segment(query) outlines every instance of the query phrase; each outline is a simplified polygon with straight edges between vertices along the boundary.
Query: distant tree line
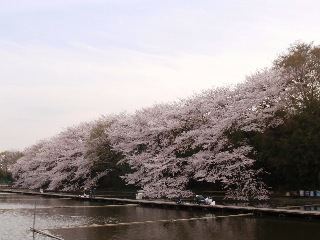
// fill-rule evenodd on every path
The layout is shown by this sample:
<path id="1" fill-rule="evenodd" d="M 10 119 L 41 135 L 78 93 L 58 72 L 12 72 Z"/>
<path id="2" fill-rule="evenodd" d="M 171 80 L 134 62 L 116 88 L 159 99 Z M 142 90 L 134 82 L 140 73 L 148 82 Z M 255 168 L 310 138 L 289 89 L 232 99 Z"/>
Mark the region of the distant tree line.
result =
<path id="1" fill-rule="evenodd" d="M 124 188 L 128 185 L 134 186 L 146 196 L 153 198 L 183 196 L 191 196 L 197 187 L 205 186 L 213 190 L 222 189 L 226 191 L 226 198 L 242 200 L 256 199 L 260 200 L 267 199 L 269 186 L 276 190 L 304 188 L 320 188 L 320 84 L 320 47 L 313 44 L 297 42 L 275 60 L 272 67 L 258 72 L 247 78 L 245 82 L 229 88 L 217 88 L 204 91 L 189 98 L 172 103 L 160 104 L 139 110 L 132 114 L 124 113 L 100 117 L 97 121 L 84 123 L 68 128 L 56 136 L 39 142 L 27 148 L 5 168 L 10 171 L 17 187 L 56 189 L 72 191 L 94 184 L 101 188 Z"/>

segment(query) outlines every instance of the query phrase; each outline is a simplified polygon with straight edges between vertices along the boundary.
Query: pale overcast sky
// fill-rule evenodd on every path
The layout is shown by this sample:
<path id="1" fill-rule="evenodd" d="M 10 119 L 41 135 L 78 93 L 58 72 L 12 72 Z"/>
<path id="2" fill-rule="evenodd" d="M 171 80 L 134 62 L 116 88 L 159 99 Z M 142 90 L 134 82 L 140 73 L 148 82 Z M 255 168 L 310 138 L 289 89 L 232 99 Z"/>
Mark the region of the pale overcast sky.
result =
<path id="1" fill-rule="evenodd" d="M 284 51 L 293 43 L 298 40 L 320 44 L 320 1 L 312 0 L 164 0 L 0 0 L 0 151 L 9 150 L 22 150 L 40 140 L 54 136 L 67 127 L 86 121 L 97 119 L 101 116 L 124 111 L 132 112 L 143 107 L 151 106 L 155 103 L 169 102 L 188 97 L 208 88 L 233 84 L 244 81 L 246 75 L 250 75 L 259 69 L 270 66 L 277 55 Z"/>

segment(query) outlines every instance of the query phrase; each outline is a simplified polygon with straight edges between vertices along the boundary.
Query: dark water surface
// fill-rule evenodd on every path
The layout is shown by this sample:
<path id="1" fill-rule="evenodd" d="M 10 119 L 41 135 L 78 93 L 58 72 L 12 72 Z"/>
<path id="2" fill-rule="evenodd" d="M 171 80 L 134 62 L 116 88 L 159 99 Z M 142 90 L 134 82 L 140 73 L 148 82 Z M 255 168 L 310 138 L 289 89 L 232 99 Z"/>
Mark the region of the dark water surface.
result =
<path id="1" fill-rule="evenodd" d="M 15 194 L 0 194 L 0 240 L 11 240 L 53 239 L 38 234 L 33 235 L 30 229 L 33 225 L 35 202 L 36 208 L 35 228 L 42 230 L 60 237 L 66 240 L 75 240 L 130 239 L 138 239 L 170 240 L 176 239 L 186 240 L 190 239 L 201 240 L 279 240 L 299 240 L 320 239 L 320 222 L 318 221 L 283 218 L 251 217 L 210 218 L 219 216 L 222 214 L 203 211 L 191 211 L 143 207 L 135 205 L 105 205 L 105 203 L 93 203 L 86 201 L 77 201 L 69 199 L 48 198 Z M 190 220 L 190 218 L 204 218 L 196 220 Z M 123 225 L 117 223 L 128 223 Z"/>

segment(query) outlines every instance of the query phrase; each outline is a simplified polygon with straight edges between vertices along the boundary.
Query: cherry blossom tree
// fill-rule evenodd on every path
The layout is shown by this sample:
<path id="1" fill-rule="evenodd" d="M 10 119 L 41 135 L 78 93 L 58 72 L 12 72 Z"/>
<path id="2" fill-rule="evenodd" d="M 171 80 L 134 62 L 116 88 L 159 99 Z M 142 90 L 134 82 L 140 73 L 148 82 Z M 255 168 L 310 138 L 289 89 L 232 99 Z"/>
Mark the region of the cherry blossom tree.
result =
<path id="1" fill-rule="evenodd" d="M 46 184 L 47 178 L 43 179 L 43 175 L 45 174 L 45 171 L 39 172 L 40 168 L 40 165 L 44 165 L 44 161 L 47 159 L 40 160 L 38 157 L 42 149 L 50 142 L 46 140 L 42 140 L 28 148 L 24 150 L 23 155 L 11 169 L 13 177 L 15 180 L 15 186 L 27 188 L 37 188 L 42 186 Z"/>
<path id="2" fill-rule="evenodd" d="M 12 169 L 13 175 L 16 181 L 16 186 L 34 189 L 44 187 L 50 190 L 60 189 L 66 191 L 76 190 L 88 186 L 96 181 L 103 173 L 93 175 L 91 170 L 94 163 L 86 154 L 88 149 L 87 145 L 90 139 L 90 133 L 93 125 L 90 123 L 83 123 L 77 126 L 69 128 L 62 132 L 58 135 L 48 140 L 41 141 L 25 150 L 23 157 L 19 159 Z"/>
<path id="3" fill-rule="evenodd" d="M 170 196 L 178 194 L 186 194 L 185 185 L 188 181 L 188 177 L 183 170 L 185 159 L 181 158 L 179 163 L 174 154 L 175 147 L 174 142 L 175 135 L 181 130 L 181 122 L 179 118 L 180 104 L 163 104 L 150 108 L 146 108 L 136 112 L 134 115 L 122 115 L 120 119 L 107 130 L 108 135 L 114 145 L 115 150 L 123 153 L 126 158 L 119 163 L 127 162 L 136 171 L 131 174 L 127 174 L 124 178 L 130 184 L 135 184 L 141 186 L 146 195 L 153 197 L 161 197 L 164 190 Z"/>
<path id="4" fill-rule="evenodd" d="M 171 197 L 179 195 L 188 196 L 192 194 L 186 187 L 190 179 L 201 181 L 214 182 L 221 181 L 227 189 L 227 197 L 247 200 L 251 198 L 263 199 L 267 197 L 266 186 L 259 180 L 258 175 L 262 170 L 253 170 L 254 160 L 247 156 L 251 149 L 245 142 L 233 147 L 229 142 L 228 134 L 240 129 L 244 131 L 262 131 L 267 128 L 281 123 L 281 119 L 276 117 L 275 113 L 281 108 L 281 96 L 285 83 L 282 78 L 278 77 L 277 72 L 270 70 L 265 70 L 252 76 L 244 83 L 238 85 L 233 88 L 221 88 L 209 90 L 197 95 L 190 99 L 171 104 L 162 104 L 141 110 L 132 115 L 125 116 L 109 128 L 107 132 L 116 150 L 121 152 L 125 155 L 125 159 L 136 172 L 124 176 L 128 183 L 140 185 L 144 194 L 150 197 Z M 241 172 L 241 178 L 237 177 Z"/>

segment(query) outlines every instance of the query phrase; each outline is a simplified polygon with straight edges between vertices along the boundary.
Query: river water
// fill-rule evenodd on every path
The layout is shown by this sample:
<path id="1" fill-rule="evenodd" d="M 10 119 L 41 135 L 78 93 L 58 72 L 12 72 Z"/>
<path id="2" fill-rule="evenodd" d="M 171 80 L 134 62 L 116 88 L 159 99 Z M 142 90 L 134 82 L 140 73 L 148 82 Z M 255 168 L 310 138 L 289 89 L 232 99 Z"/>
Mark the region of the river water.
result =
<path id="1" fill-rule="evenodd" d="M 101 203 L 68 199 L 48 198 L 16 194 L 2 194 L 0 196 L 0 240 L 11 240 L 53 239 L 36 233 L 34 235 L 30 230 L 34 223 L 35 228 L 54 235 L 66 240 L 95 240 L 114 239 L 129 240 L 133 239 L 140 240 L 181 240 L 253 240 L 299 240 L 320 239 L 320 222 L 316 220 L 303 220 L 299 219 L 256 217 L 250 216 L 240 217 L 218 218 L 222 214 L 203 211 L 192 211 L 143 207 L 136 205 L 107 205 Z"/>

